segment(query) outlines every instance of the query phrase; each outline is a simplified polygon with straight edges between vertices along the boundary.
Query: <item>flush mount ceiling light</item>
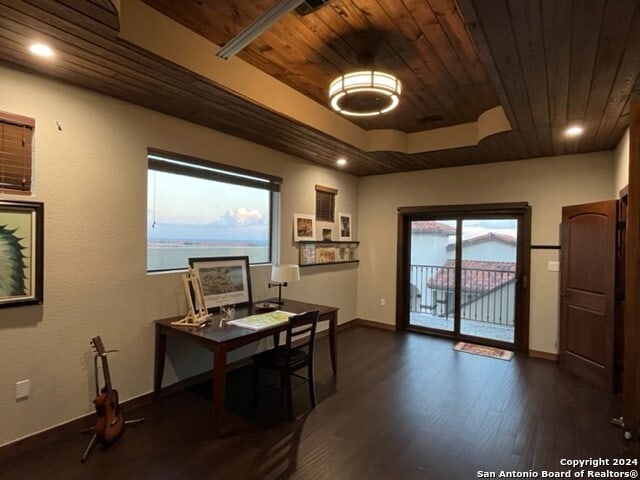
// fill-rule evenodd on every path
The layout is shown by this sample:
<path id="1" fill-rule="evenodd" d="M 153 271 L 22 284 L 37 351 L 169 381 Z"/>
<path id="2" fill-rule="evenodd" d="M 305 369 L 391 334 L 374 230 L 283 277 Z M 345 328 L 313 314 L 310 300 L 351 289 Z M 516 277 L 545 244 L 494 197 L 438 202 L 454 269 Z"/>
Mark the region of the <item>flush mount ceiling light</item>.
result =
<path id="1" fill-rule="evenodd" d="M 329 93 L 331 107 L 341 114 L 355 116 L 373 116 L 392 111 L 399 103 L 399 97 L 401 93 L 401 83 L 394 75 L 374 70 L 364 70 L 340 75 L 330 84 Z"/>
<path id="2" fill-rule="evenodd" d="M 42 43 L 35 43 L 29 46 L 29 51 L 33 54 L 37 56 L 44 57 L 52 57 L 54 54 L 53 50 L 47 45 Z"/>
<path id="3" fill-rule="evenodd" d="M 567 128 L 565 131 L 565 135 L 570 137 L 574 137 L 578 136 L 582 134 L 584 130 L 583 127 L 579 126 L 574 126 Z"/>

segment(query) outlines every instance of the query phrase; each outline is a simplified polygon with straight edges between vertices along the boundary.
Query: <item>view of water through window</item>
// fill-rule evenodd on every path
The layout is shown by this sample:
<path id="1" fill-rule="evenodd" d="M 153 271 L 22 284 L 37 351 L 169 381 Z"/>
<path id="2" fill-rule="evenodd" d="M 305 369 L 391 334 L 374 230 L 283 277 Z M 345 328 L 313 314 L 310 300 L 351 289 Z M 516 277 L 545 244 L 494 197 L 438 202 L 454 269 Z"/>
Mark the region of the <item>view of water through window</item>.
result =
<path id="1" fill-rule="evenodd" d="M 271 192 L 267 190 L 149 169 L 148 173 L 147 246 L 147 271 L 187 268 L 188 259 L 194 257 L 249 256 L 250 263 L 265 263 L 270 261 L 270 200 Z"/>

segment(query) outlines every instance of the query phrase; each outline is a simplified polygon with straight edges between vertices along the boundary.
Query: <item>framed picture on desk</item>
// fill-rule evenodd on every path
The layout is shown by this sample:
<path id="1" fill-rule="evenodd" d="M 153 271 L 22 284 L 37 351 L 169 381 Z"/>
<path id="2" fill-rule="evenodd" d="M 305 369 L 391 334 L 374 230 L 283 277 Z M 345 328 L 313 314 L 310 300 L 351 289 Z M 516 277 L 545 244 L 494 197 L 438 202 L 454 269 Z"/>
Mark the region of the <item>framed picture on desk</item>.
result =
<path id="1" fill-rule="evenodd" d="M 223 305 L 232 305 L 239 306 L 252 303 L 251 283 L 248 256 L 231 256 L 229 257 L 215 257 L 189 258 L 189 265 L 198 273 L 201 282 L 206 306 L 208 310 L 218 308 Z"/>

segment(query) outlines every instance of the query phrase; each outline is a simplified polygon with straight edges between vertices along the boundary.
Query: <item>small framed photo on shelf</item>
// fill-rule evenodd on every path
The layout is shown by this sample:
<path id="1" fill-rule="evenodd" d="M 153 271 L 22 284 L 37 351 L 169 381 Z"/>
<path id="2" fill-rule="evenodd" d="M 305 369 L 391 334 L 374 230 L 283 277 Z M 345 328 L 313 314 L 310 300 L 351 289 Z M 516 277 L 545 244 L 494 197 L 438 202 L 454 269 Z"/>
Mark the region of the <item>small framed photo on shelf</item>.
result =
<path id="1" fill-rule="evenodd" d="M 301 244 L 300 249 L 300 256 L 299 263 L 302 265 L 309 265 L 317 263 L 316 256 L 316 245 L 312 243 L 306 244 Z"/>
<path id="2" fill-rule="evenodd" d="M 232 305 L 239 306 L 252 303 L 251 283 L 250 279 L 249 260 L 248 256 L 217 257 L 189 258 L 189 264 L 199 275 L 202 287 L 205 303 L 208 310 L 218 308 L 224 305 Z"/>
<path id="3" fill-rule="evenodd" d="M 351 214 L 347 213 L 339 213 L 338 217 L 339 237 L 339 241 L 352 241 L 352 233 Z"/>
<path id="4" fill-rule="evenodd" d="M 294 231 L 294 241 L 298 242 L 299 241 L 315 240 L 315 217 L 311 215 L 299 214 L 294 214 L 294 223 L 293 227 Z"/>
<path id="5" fill-rule="evenodd" d="M 332 238 L 333 234 L 333 229 L 331 228 L 322 228 L 322 241 L 330 241 L 334 238 Z"/>
<path id="6" fill-rule="evenodd" d="M 332 247 L 318 246 L 316 250 L 316 258 L 318 263 L 336 263 L 336 248 Z"/>

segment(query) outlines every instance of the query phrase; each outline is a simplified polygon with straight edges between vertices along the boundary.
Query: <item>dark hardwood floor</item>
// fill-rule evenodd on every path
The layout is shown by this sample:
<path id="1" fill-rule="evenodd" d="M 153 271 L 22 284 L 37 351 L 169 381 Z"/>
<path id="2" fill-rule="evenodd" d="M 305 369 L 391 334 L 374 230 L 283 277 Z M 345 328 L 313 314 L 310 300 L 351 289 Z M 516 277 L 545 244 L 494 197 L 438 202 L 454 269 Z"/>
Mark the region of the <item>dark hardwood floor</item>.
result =
<path id="1" fill-rule="evenodd" d="M 308 411 L 308 392 L 303 381 L 294 393 L 295 422 L 286 421 L 278 391 L 268 387 L 278 382 L 264 374 L 257 411 L 251 408 L 251 375 L 247 368 L 229 374 L 227 404 L 230 411 L 227 432 L 222 438 L 213 438 L 208 428 L 211 422 L 209 382 L 202 384 L 126 414 L 130 418 L 145 416 L 146 423 L 128 427 L 122 438 L 109 448 L 96 447 L 85 465 L 79 461 L 90 437 L 79 433 L 9 459 L 0 466 L 0 480 L 65 479 L 169 480 L 212 479 L 479 479 L 479 472 L 536 471 L 542 479 L 542 471 L 567 471 L 570 467 L 561 465 L 561 459 L 640 459 L 638 442 L 625 443 L 621 431 L 608 423 L 620 412 L 617 398 L 561 370 L 552 362 L 517 355 L 510 362 L 455 352 L 451 341 L 412 333 L 399 333 L 360 326 L 342 330 L 338 337 L 340 369 L 336 381 L 331 374 L 327 337 L 318 340 L 316 379 L 319 404 L 313 411 Z M 618 467 L 582 468 L 596 473 L 622 469 Z"/>

